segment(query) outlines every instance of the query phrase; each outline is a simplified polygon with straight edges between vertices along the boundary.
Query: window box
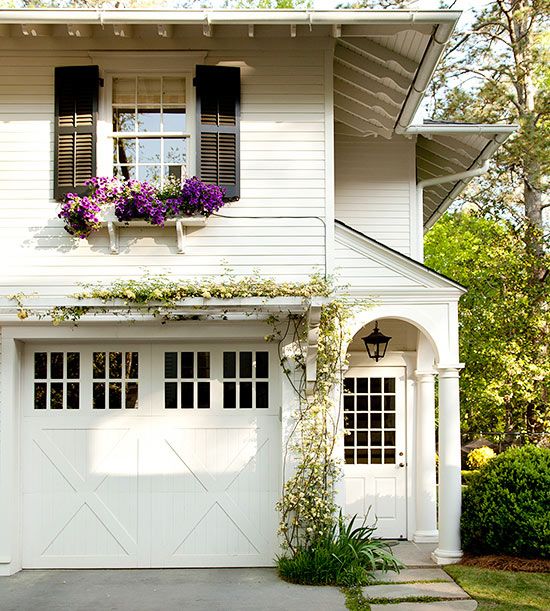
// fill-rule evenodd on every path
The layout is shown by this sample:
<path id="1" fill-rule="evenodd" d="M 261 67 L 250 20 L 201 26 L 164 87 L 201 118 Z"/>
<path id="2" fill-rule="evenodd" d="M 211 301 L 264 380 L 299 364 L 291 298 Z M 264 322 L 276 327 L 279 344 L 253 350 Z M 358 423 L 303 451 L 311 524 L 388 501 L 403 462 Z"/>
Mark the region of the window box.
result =
<path id="1" fill-rule="evenodd" d="M 119 221 L 116 217 L 114 211 L 114 207 L 110 206 L 101 210 L 100 216 L 100 220 L 102 227 L 106 227 L 108 231 L 110 243 L 110 252 L 114 255 L 119 254 L 119 229 L 126 227 L 156 227 L 146 220 L 137 219 L 126 221 Z M 204 215 L 197 214 L 192 216 L 166 219 L 164 227 L 171 228 L 175 228 L 178 250 L 178 254 L 185 254 L 187 227 L 201 227 L 206 225 L 207 219 Z"/>

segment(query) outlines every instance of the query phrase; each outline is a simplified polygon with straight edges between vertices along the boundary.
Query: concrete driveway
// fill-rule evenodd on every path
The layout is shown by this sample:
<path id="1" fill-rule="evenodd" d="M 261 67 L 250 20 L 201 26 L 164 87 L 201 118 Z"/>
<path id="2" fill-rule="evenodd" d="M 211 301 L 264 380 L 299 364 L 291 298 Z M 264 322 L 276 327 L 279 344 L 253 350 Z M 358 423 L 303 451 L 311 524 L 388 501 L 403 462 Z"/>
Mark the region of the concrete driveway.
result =
<path id="1" fill-rule="evenodd" d="M 174 610 L 189 611 L 342 611 L 346 609 L 344 596 L 337 588 L 302 586 L 285 583 L 278 578 L 274 569 L 262 568 L 252 569 L 205 569 L 71 570 L 25 570 L 9 577 L 0 578 L 0 611 L 55 611 L 59 610 L 82 611 L 170 611 Z"/>

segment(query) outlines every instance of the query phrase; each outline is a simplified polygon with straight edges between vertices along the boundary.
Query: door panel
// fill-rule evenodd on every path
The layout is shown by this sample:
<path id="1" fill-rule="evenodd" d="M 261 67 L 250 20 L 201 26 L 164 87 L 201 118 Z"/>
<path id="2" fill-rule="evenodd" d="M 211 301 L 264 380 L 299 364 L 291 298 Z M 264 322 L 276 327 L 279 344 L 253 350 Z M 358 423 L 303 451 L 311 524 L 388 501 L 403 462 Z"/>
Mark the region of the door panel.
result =
<path id="1" fill-rule="evenodd" d="M 266 348 L 243 346 L 242 371 L 228 372 L 237 392 L 237 407 L 229 409 L 223 405 L 223 347 L 101 344 L 81 346 L 27 346 L 23 390 L 22 446 L 24 526 L 23 533 L 23 565 L 27 568 L 69 567 L 260 566 L 271 565 L 276 552 L 277 515 L 274 508 L 279 492 L 280 434 L 275 376 L 266 377 Z M 180 387 L 176 393 L 177 407 L 167 408 L 165 386 L 168 373 L 170 383 L 193 385 L 192 400 L 186 403 Z M 263 397 L 258 409 L 254 401 L 257 384 L 270 386 L 268 405 Z M 252 403 L 240 410 L 239 393 L 240 384 L 251 390 Z M 198 402 L 198 384 L 210 384 L 208 407 Z M 177 352 L 176 367 L 165 368 L 165 354 Z M 254 368 L 259 360 L 259 376 Z"/>
<path id="2" fill-rule="evenodd" d="M 406 487 L 405 416 L 405 369 L 401 367 L 351 367 L 346 374 L 343 399 L 346 434 L 344 441 L 345 467 L 346 513 L 351 516 L 356 515 L 361 519 L 368 514 L 368 522 L 372 523 L 376 519 L 377 528 L 376 535 L 385 538 L 406 538 Z"/>

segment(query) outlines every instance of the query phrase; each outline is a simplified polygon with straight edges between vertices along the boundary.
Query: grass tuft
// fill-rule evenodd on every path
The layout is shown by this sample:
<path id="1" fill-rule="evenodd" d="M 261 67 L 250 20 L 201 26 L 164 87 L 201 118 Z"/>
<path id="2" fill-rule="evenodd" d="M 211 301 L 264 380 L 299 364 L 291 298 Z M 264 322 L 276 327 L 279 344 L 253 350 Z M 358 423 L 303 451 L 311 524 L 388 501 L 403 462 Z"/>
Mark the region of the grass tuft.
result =
<path id="1" fill-rule="evenodd" d="M 372 575 L 375 570 L 391 571 L 399 571 L 402 565 L 394 556 L 388 544 L 372 537 L 375 527 L 363 525 L 355 527 L 356 516 L 348 523 L 340 516 L 338 522 L 322 537 L 318 539 L 307 548 L 298 550 L 292 555 L 278 557 L 277 562 L 278 571 L 281 578 L 292 583 L 311 585 L 333 585 L 344 587 L 367 585 L 372 579 Z"/>

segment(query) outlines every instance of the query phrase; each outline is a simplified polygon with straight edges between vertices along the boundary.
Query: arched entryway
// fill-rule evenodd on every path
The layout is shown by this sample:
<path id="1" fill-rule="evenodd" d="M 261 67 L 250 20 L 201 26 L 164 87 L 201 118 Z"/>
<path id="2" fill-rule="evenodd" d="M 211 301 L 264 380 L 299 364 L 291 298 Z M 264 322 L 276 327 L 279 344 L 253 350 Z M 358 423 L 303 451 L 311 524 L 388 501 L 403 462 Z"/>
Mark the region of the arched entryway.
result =
<path id="1" fill-rule="evenodd" d="M 443 560 L 461 555 L 458 527 L 460 511 L 460 465 L 455 455 L 459 455 L 458 357 L 452 329 L 452 317 L 435 317 L 422 308 L 402 313 L 379 307 L 357 316 L 353 322 L 353 338 L 348 347 L 348 366 L 344 376 L 343 405 L 346 434 L 340 451 L 344 461 L 344 480 L 341 494 L 347 514 L 363 516 L 369 512 L 369 521 L 377 519 L 377 535 L 384 538 L 398 538 L 424 542 L 438 542 Z M 373 330 L 375 320 L 379 323 L 380 330 L 391 338 L 385 357 L 377 362 L 368 357 L 362 338 Z M 440 478 L 447 478 L 441 483 L 439 512 L 437 516 L 435 408 L 435 380 L 439 376 L 442 427 L 439 433 L 440 459 Z"/>

